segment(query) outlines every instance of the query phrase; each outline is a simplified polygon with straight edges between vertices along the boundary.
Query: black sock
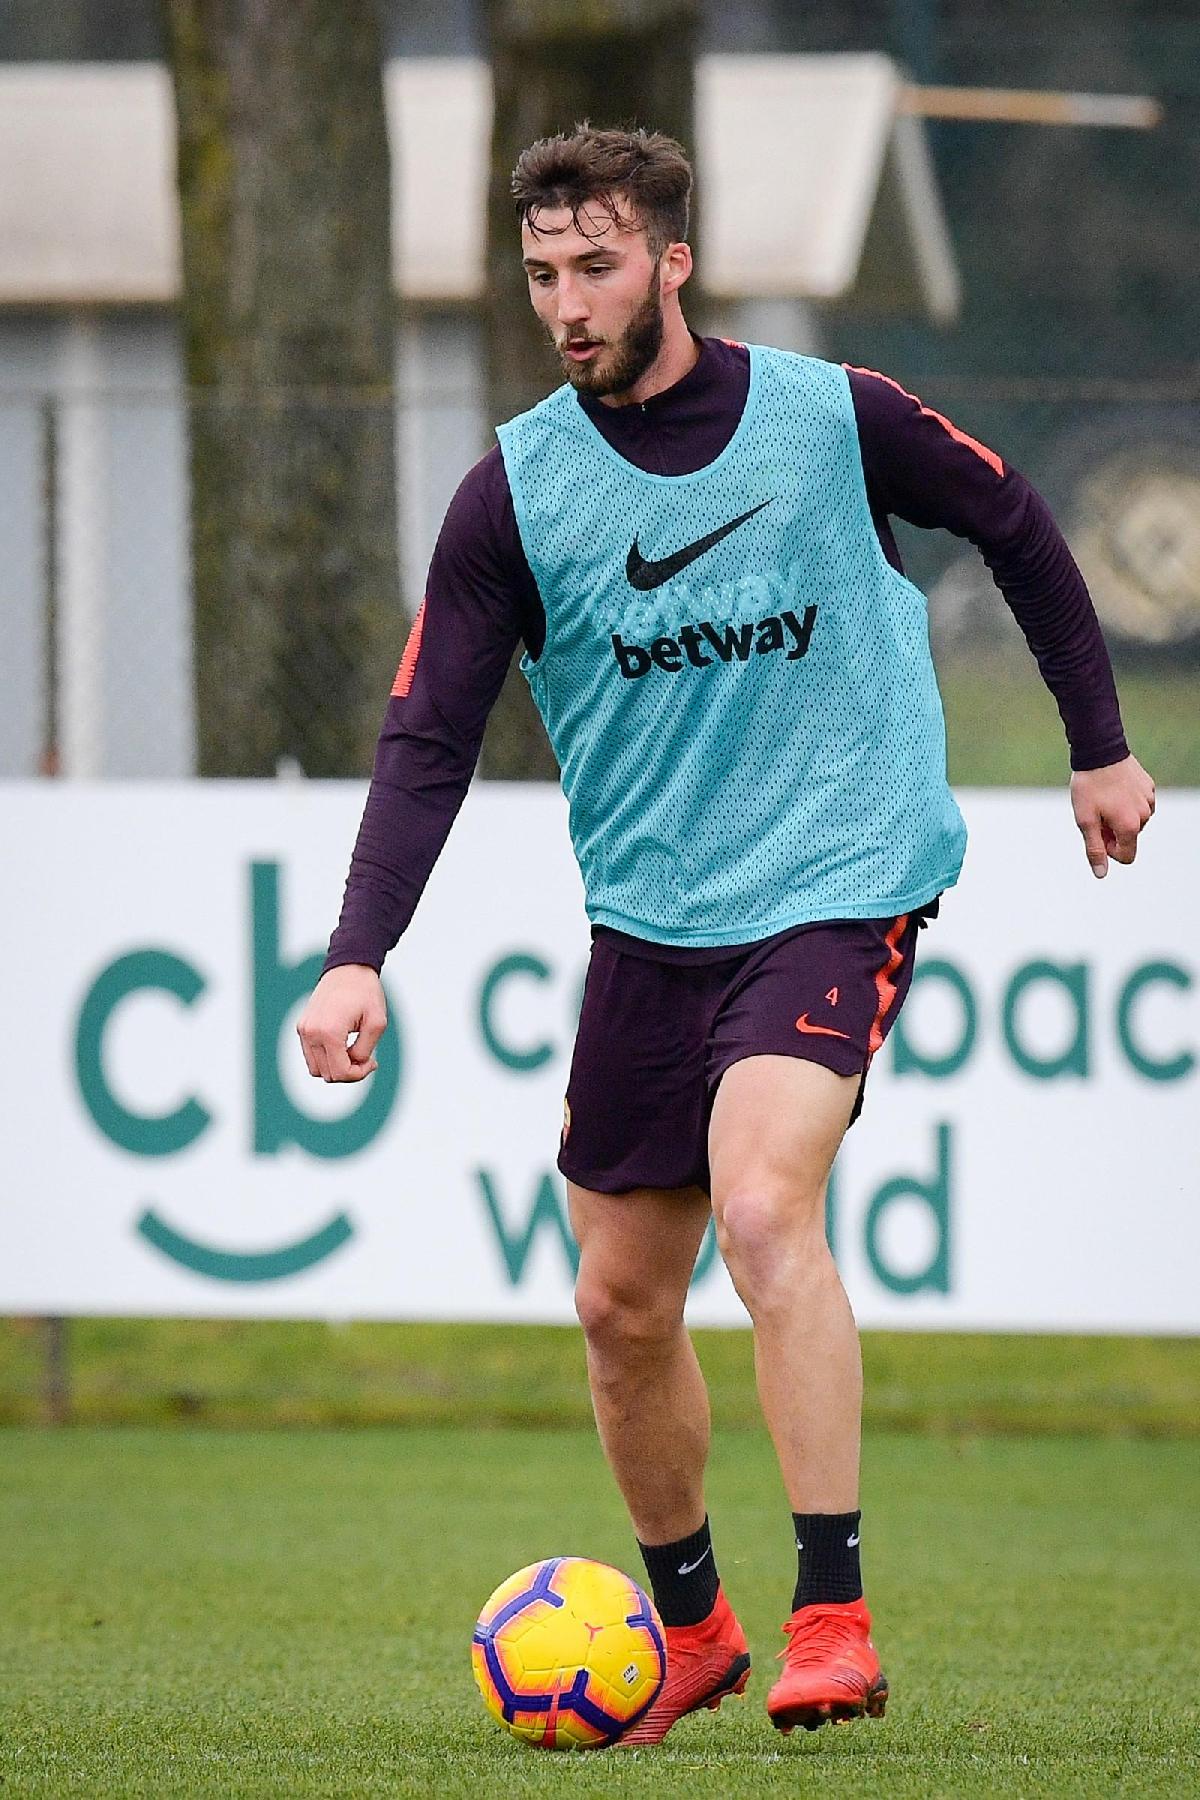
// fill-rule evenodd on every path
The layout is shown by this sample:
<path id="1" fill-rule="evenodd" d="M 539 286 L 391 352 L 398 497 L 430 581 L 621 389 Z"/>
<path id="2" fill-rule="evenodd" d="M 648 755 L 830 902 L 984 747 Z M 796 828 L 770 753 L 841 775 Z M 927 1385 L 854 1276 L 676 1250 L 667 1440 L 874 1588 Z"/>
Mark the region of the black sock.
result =
<path id="1" fill-rule="evenodd" d="M 838 1603 L 850 1602 L 862 1597 L 859 1546 L 860 1511 L 839 1514 L 793 1514 L 799 1565 L 792 1610 L 817 1602 Z"/>
<path id="2" fill-rule="evenodd" d="M 694 1533 L 675 1542 L 661 1545 L 638 1544 L 651 1585 L 654 1602 L 665 1626 L 684 1626 L 697 1624 L 711 1612 L 717 1599 L 718 1581 L 707 1515 L 701 1527 Z"/>

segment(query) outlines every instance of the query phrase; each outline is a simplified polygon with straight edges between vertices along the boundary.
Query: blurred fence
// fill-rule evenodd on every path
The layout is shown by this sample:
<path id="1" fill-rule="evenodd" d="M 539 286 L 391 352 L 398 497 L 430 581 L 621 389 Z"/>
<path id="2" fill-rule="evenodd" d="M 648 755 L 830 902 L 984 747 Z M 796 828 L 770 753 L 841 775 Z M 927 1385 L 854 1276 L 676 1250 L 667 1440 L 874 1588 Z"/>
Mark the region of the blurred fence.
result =
<path id="1" fill-rule="evenodd" d="M 189 446 L 199 416 L 181 391 L 79 387 L 0 392 L 0 605 L 6 704 L 0 711 L 0 777 L 48 773 L 93 777 L 180 777 L 202 769 L 204 684 L 197 684 Z M 1088 579 L 1118 666 L 1124 705 L 1139 751 L 1164 783 L 1200 783 L 1200 408 L 1195 395 L 1156 385 L 926 384 L 923 396 L 1024 470 L 1047 496 Z M 251 775 L 295 766 L 312 776 L 369 768 L 370 748 L 440 521 L 458 479 L 488 445 L 485 401 L 454 330 L 435 350 L 442 369 L 464 368 L 466 380 L 401 384 L 396 407 L 376 416 L 376 430 L 395 430 L 396 509 L 360 510 L 353 538 L 325 568 L 281 575 L 276 595 L 264 599 L 262 569 L 247 574 L 246 604 L 263 610 L 220 673 L 225 699 L 279 718 L 261 740 L 282 748 L 265 769 L 261 751 L 234 752 L 219 772 Z M 960 539 L 900 528 L 908 571 L 930 597 L 931 628 L 947 701 L 953 777 L 968 783 L 1057 780 L 1065 767 L 1059 723 L 980 556 Z M 327 394 L 294 410 L 298 462 L 315 440 L 345 473 L 346 420 L 363 402 Z M 254 469 L 256 450 L 280 457 L 279 395 L 229 414 L 230 463 Z M 398 519 L 401 593 L 381 591 L 370 644 L 340 601 L 348 572 L 360 564 L 393 569 Z M 998 729 L 975 730 L 982 705 Z M 295 666 L 304 610 L 302 680 Z"/>

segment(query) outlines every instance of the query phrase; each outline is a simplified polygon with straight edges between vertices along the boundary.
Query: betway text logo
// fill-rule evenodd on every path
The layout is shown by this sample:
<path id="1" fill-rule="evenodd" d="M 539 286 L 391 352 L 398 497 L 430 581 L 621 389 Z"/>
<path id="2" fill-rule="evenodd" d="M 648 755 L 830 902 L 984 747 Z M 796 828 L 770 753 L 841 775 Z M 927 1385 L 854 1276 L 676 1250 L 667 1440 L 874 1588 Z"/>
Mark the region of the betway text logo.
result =
<path id="1" fill-rule="evenodd" d="M 818 610 L 815 604 L 808 605 L 802 618 L 790 610 L 755 621 L 717 625 L 707 620 L 679 627 L 675 636 L 658 636 L 647 646 L 627 641 L 615 632 L 611 639 L 614 655 L 622 676 L 630 680 L 640 678 L 654 666 L 672 674 L 689 665 L 695 668 L 712 666 L 716 663 L 747 662 L 751 656 L 783 651 L 788 661 L 796 661 L 807 655 Z"/>

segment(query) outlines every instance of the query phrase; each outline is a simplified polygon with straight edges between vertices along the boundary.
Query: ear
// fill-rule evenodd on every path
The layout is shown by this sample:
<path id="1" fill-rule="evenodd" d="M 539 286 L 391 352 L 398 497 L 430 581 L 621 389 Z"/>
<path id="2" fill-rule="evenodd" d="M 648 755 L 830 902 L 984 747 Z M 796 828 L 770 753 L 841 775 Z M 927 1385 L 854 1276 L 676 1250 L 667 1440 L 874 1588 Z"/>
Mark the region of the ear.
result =
<path id="1" fill-rule="evenodd" d="M 692 249 L 685 241 L 669 245 L 660 262 L 660 294 L 664 299 L 677 292 L 690 277 L 693 267 Z"/>

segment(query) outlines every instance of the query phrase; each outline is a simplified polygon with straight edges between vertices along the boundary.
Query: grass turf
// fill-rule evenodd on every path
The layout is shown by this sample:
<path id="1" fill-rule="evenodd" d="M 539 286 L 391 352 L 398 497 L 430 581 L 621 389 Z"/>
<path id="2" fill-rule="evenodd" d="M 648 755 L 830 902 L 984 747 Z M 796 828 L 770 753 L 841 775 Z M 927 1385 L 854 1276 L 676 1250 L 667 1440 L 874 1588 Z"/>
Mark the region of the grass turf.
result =
<path id="1" fill-rule="evenodd" d="M 957 786 L 1067 786 L 1070 774 L 1067 746 L 1055 706 L 1023 644 L 1002 647 L 985 646 L 938 656 L 938 671 L 946 718 L 949 776 Z M 1194 727 L 1200 698 L 1200 672 L 1194 666 L 1162 660 L 1155 666 L 1124 666 L 1117 671 L 1117 683 L 1126 735 L 1133 751 L 1162 788 L 1200 786 L 1200 736 Z"/>
<path id="2" fill-rule="evenodd" d="M 883 1796 L 1189 1794 L 1200 1788 L 1200 1717 L 1193 1619 L 1200 1600 L 1200 1554 L 1193 1530 L 1200 1475 L 1194 1443 L 1052 1437 L 956 1440 L 877 1433 L 867 1438 L 864 1557 L 894 1698 L 885 1722 L 781 1739 L 766 1724 L 761 1708 L 790 1588 L 790 1535 L 769 1446 L 760 1430 L 718 1435 L 709 1492 L 725 1583 L 748 1628 L 757 1664 L 746 1701 L 683 1721 L 661 1749 L 565 1758 L 521 1749 L 489 1722 L 471 1684 L 467 1647 L 473 1615 L 498 1578 L 544 1553 L 586 1553 L 634 1567 L 631 1542 L 592 1432 L 583 1430 L 206 1431 L 180 1430 L 8 1431 L 0 1441 L 0 1781 L 19 1794 L 633 1795 L 744 1796 L 779 1793 Z"/>
<path id="3" fill-rule="evenodd" d="M 512 1424 L 591 1427 L 580 1334 L 576 1328 L 202 1320 L 76 1319 L 67 1328 L 73 1416 L 84 1424 L 208 1423 L 217 1425 Z M 1036 1432 L 1160 1436 L 1200 1436 L 1200 1338 L 1185 1339 L 867 1332 L 863 1339 L 868 1427 L 945 1432 Z M 757 1427 L 752 1338 L 744 1331 L 699 1331 L 694 1335 L 712 1394 L 714 1421 L 722 1428 Z M 34 1423 L 40 1416 L 42 1330 L 34 1320 L 0 1320 L 0 1423 Z"/>

